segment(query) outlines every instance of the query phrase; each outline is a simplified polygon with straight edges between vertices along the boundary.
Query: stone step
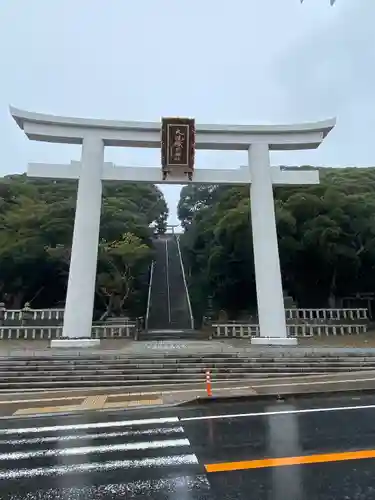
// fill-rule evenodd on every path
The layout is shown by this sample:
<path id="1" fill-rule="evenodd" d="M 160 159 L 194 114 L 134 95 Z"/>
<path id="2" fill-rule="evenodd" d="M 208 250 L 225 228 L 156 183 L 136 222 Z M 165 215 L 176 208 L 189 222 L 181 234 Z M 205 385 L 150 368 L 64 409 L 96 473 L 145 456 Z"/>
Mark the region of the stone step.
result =
<path id="1" fill-rule="evenodd" d="M 55 381 L 64 380 L 86 380 L 93 379 L 102 380 L 110 378 L 119 380 L 148 379 L 156 380 L 160 378 L 173 378 L 187 379 L 198 378 L 202 380 L 206 377 L 204 373 L 141 373 L 115 374 L 117 375 L 110 374 L 106 375 L 93 373 L 81 374 L 68 373 L 63 375 L 47 374 L 39 376 L 29 376 L 24 374 L 20 376 L 8 376 L 1 379 L 1 382 L 32 381 L 36 381 L 51 380 Z M 307 372 L 313 372 L 318 374 L 327 373 L 316 369 L 308 369 L 306 370 L 282 370 L 268 371 L 246 372 L 223 372 L 212 374 L 212 377 L 218 378 L 224 378 L 243 377 L 259 375 L 269 375 L 273 374 L 278 375 L 286 372 L 299 374 Z M 338 373 L 337 370 L 331 373 Z"/>
<path id="2" fill-rule="evenodd" d="M 71 369 L 49 370 L 10 370 L 0 372 L 0 378 L 26 376 L 32 377 L 51 376 L 58 376 L 70 374 L 74 374 L 82 376 L 88 375 L 92 373 L 98 375 L 102 374 L 123 375 L 135 373 L 146 374 L 150 373 L 156 375 L 184 373 L 188 374 L 195 373 L 204 373 L 208 368 L 212 374 L 217 373 L 243 373 L 266 372 L 278 372 L 281 370 L 297 371 L 316 370 L 320 372 L 357 371 L 366 371 L 375 370 L 375 366 L 360 366 L 356 365 L 332 366 L 323 367 L 318 365 L 307 364 L 298 366 L 293 365 L 248 367 L 247 366 L 225 367 L 213 367 L 209 366 L 200 368 L 195 367 L 170 369 L 168 368 L 126 369 L 104 369 L 94 368 L 86 370 Z"/>
<path id="3" fill-rule="evenodd" d="M 94 374 L 100 375 L 111 374 L 115 376 L 119 376 L 129 374 L 154 374 L 158 376 L 165 374 L 198 374 L 205 373 L 207 369 L 212 373 L 278 373 L 282 371 L 292 371 L 303 372 L 309 370 L 313 370 L 322 373 L 353 371 L 375 371 L 375 366 L 359 365 L 325 366 L 306 364 L 307 365 L 253 366 L 236 366 L 216 367 L 208 366 L 200 368 L 196 367 L 168 369 L 164 367 L 158 368 L 150 368 L 114 369 L 93 367 L 85 370 L 77 369 L 62 368 L 58 370 L 51 370 L 47 369 L 41 370 L 22 370 L 24 369 L 2 371 L 0 374 L 0 379 L 6 377 L 17 377 L 21 376 L 36 377 L 50 376 L 53 377 L 70 374 L 74 375 L 87 376 Z"/>
<path id="4" fill-rule="evenodd" d="M 266 360 L 250 358 L 215 358 L 206 357 L 202 358 L 172 359 L 155 358 L 151 359 L 133 358 L 107 360 L 103 359 L 95 360 L 91 359 L 63 360 L 58 358 L 54 358 L 37 361 L 31 360 L 11 360 L 4 362 L 0 361 L 0 368 L 16 365 L 25 366 L 50 366 L 69 365 L 74 366 L 83 365 L 81 366 L 90 365 L 149 365 L 160 364 L 173 366 L 178 364 L 183 365 L 200 365 L 208 363 L 212 364 L 217 363 L 235 364 L 239 362 L 243 362 L 260 363 L 258 364 L 281 362 L 285 363 L 296 362 L 309 362 L 309 361 L 338 363 L 340 361 L 322 360 L 301 360 L 297 359 L 285 360 Z M 355 363 L 366 361 L 375 363 L 375 360 L 368 360 L 360 359 L 355 361 L 349 360 L 344 361 Z"/>
<path id="5" fill-rule="evenodd" d="M 113 380 L 114 385 L 110 386 L 106 385 L 105 388 L 111 387 L 111 391 L 118 393 L 127 392 L 135 392 L 169 390 L 175 389 L 178 384 L 177 390 L 197 388 L 203 388 L 206 386 L 200 377 L 195 382 L 190 379 L 176 382 L 170 380 L 160 379 L 153 381 L 144 383 L 142 382 L 132 381 L 128 388 L 126 382 L 120 380 L 117 385 L 115 377 Z M 311 373 L 307 373 L 302 374 L 294 373 L 290 374 L 286 373 L 281 375 L 266 374 L 260 375 L 249 375 L 244 382 L 242 378 L 233 378 L 220 380 L 214 379 L 212 382 L 215 387 L 235 387 L 244 383 L 247 385 L 256 385 L 262 383 L 270 383 L 275 384 L 293 381 L 298 384 L 300 380 L 305 381 L 305 377 L 311 377 L 316 380 L 320 380 L 330 375 L 326 375 Z M 24 382 L 22 389 L 4 388 L 0 388 L 0 394 L 19 394 L 18 399 L 24 399 L 22 394 L 39 394 L 38 398 L 44 398 L 43 392 L 46 389 L 41 386 L 35 387 L 29 384 L 26 387 Z M 63 385 L 52 389 L 56 392 L 65 391 L 65 393 L 70 390 L 79 391 L 86 389 L 78 386 L 71 386 L 66 390 Z M 103 391 L 103 389 L 97 382 L 90 388 L 96 391 Z M 340 374 L 332 374 L 331 376 L 336 380 L 342 375 Z M 159 385 L 159 380 L 164 381 Z"/>
<path id="6" fill-rule="evenodd" d="M 85 374 L 68 373 L 57 375 L 53 373 L 32 376 L 24 374 L 15 376 L 7 376 L 1 378 L 1 382 L 5 383 L 26 382 L 61 381 L 97 380 L 99 383 L 104 380 L 110 379 L 119 380 L 157 380 L 161 378 L 168 379 L 173 379 L 178 378 L 182 380 L 198 378 L 203 381 L 204 377 L 204 373 L 142 373 L 144 372 L 117 374 L 115 375 L 90 372 Z M 355 371 L 360 371 L 354 368 L 353 369 L 327 370 L 309 367 L 305 369 L 280 369 L 268 370 L 224 372 L 213 373 L 212 377 L 216 379 L 239 378 L 243 378 L 267 375 L 280 375 L 286 373 L 293 373 L 297 374 L 312 373 L 318 374 L 346 372 Z"/>
<path id="7" fill-rule="evenodd" d="M 124 380 L 111 379 L 107 380 L 83 380 L 57 381 L 27 382 L 16 382 L 12 383 L 0 382 L 0 391 L 24 390 L 22 391 L 33 390 L 54 389 L 56 390 L 70 388 L 75 389 L 93 387 L 103 388 L 114 387 L 116 388 L 123 387 L 124 389 L 135 386 L 144 386 L 152 387 L 156 384 L 173 386 L 182 385 L 194 385 L 205 386 L 205 381 L 201 378 L 187 379 L 182 381 L 180 378 L 172 379 L 168 379 L 146 380 L 142 379 Z M 247 383 L 256 382 L 260 377 L 249 376 L 245 378 L 241 377 L 240 379 L 236 378 L 218 379 L 212 381 L 213 385 L 217 382 L 242 383 L 245 379 Z M 272 380 L 276 380 L 280 377 L 262 375 L 262 379 L 266 378 Z M 283 377 L 293 378 L 298 374 L 292 374 L 284 373 Z M 303 375 L 316 375 L 316 373 L 312 372 Z"/>
<path id="8" fill-rule="evenodd" d="M 243 367 L 255 368 L 260 367 L 301 366 L 339 367 L 350 366 L 361 366 L 369 368 L 375 367 L 375 360 L 362 359 L 356 360 L 339 359 L 334 361 L 330 360 L 304 359 L 298 359 L 284 360 L 278 359 L 271 361 L 266 361 L 262 359 L 244 358 L 239 358 L 227 360 L 221 360 L 205 358 L 198 361 L 194 360 L 143 360 L 135 359 L 102 361 L 84 360 L 79 361 L 47 360 L 42 362 L 26 361 L 11 361 L 4 363 L 0 363 L 0 372 L 11 371 L 41 371 L 46 370 L 50 371 L 67 370 L 81 370 L 100 369 L 104 370 L 113 369 L 126 369 L 130 370 L 139 369 L 156 369 L 161 368 L 174 370 L 179 369 L 204 369 L 208 367 L 218 368 Z"/>
<path id="9" fill-rule="evenodd" d="M 110 361 L 111 362 L 160 362 L 160 360 L 167 362 L 179 362 L 177 361 L 187 362 L 191 361 L 200 362 L 207 359 L 218 360 L 226 360 L 249 359 L 249 356 L 227 355 L 219 355 L 208 353 L 180 356 L 173 354 L 163 353 L 152 355 L 140 355 L 137 353 L 130 353 L 126 355 L 115 355 L 99 356 L 87 355 L 67 356 L 60 352 L 54 355 L 40 357 L 34 356 L 29 357 L 25 356 L 12 356 L 0 358 L 0 364 L 11 364 L 14 362 L 33 364 L 42 363 L 60 363 L 64 362 L 75 363 L 85 363 L 89 362 L 93 363 Z M 261 358 L 252 358 L 256 360 Z"/>
<path id="10" fill-rule="evenodd" d="M 310 361 L 327 362 L 342 362 L 340 361 L 353 362 L 364 361 L 375 362 L 375 356 L 371 356 L 365 355 L 352 357 L 348 356 L 316 357 L 310 357 L 304 356 L 298 357 L 294 356 L 288 357 L 262 357 L 238 355 L 223 355 L 207 354 L 178 356 L 165 354 L 150 356 L 129 355 L 125 356 L 62 356 L 64 355 L 37 357 L 36 356 L 28 357 L 24 356 L 18 357 L 14 357 L 0 358 L 0 365 L 11 365 L 15 363 L 20 363 L 25 365 L 54 364 L 59 364 L 68 363 L 72 364 L 107 363 L 129 363 L 133 364 L 150 363 L 192 363 L 219 362 L 224 361 L 230 363 L 234 363 L 239 361 L 266 362 L 306 362 Z"/>
<path id="11" fill-rule="evenodd" d="M 103 373 L 131 373 L 135 372 L 146 373 L 148 372 L 153 373 L 177 373 L 204 372 L 208 369 L 213 372 L 228 371 L 268 371 L 284 369 L 294 369 L 301 370 L 309 368 L 309 369 L 345 371 L 350 369 L 363 370 L 375 370 L 375 365 L 366 363 L 350 364 L 346 363 L 338 364 L 321 364 L 317 363 L 263 364 L 237 363 L 239 364 L 217 364 L 213 365 L 209 364 L 201 365 L 176 365 L 172 366 L 158 365 L 144 365 L 106 366 L 90 365 L 85 367 L 79 366 L 71 366 L 63 365 L 55 367 L 30 367 L 15 366 L 0 370 L 0 377 L 8 375 L 16 375 L 20 373 L 28 374 L 31 376 L 46 373 L 56 374 L 69 372 L 70 373 L 81 373 L 83 374 L 92 372 Z"/>
<path id="12" fill-rule="evenodd" d="M 219 353 L 211 352 L 191 353 L 179 354 L 175 352 L 167 352 L 155 349 L 152 353 L 144 353 L 135 352 L 110 354 L 94 354 L 84 353 L 70 354 L 59 351 L 50 351 L 43 355 L 37 355 L 27 356 L 27 355 L 0 357 L 0 363 L 11 363 L 16 361 L 33 363 L 42 362 L 46 363 L 67 361 L 70 362 L 86 362 L 91 360 L 92 362 L 107 361 L 139 361 L 141 362 L 146 361 L 153 362 L 162 359 L 165 361 L 177 362 L 177 360 L 187 361 L 194 360 L 198 362 L 204 361 L 208 359 L 224 359 L 228 360 L 245 359 L 249 359 L 266 361 L 281 360 L 287 361 L 294 360 L 304 360 L 313 359 L 334 361 L 343 359 L 348 360 L 356 360 L 360 359 L 369 360 L 375 360 L 375 354 L 365 353 L 359 353 L 355 355 L 351 353 L 339 355 L 335 354 L 327 355 L 318 354 L 300 355 L 274 355 L 256 355 L 252 352 Z"/>

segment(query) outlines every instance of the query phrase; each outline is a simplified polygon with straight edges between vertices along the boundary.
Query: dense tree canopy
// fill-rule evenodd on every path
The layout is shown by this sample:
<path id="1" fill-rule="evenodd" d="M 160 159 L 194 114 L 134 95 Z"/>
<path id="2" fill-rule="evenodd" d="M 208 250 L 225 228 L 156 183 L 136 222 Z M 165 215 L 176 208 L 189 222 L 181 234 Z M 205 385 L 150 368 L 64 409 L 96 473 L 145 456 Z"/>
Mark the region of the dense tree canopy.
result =
<path id="1" fill-rule="evenodd" d="M 24 174 L 0 178 L 0 299 L 5 301 L 8 308 L 20 308 L 27 300 L 34 307 L 54 307 L 64 304 L 72 239 L 77 186 L 76 181 L 56 181 L 28 179 Z M 144 314 L 148 277 L 148 269 L 152 258 L 151 239 L 154 231 L 164 232 L 168 213 L 164 197 L 156 186 L 144 184 L 139 185 L 113 182 L 104 184 L 98 266 L 96 307 L 97 317 L 113 313 L 139 315 Z"/>
<path id="2" fill-rule="evenodd" d="M 320 169 L 321 185 L 298 187 L 279 187 L 275 189 L 275 206 L 284 291 L 291 295 L 300 307 L 326 307 L 334 304 L 336 298 L 356 293 L 375 293 L 375 168 L 329 169 Z M 186 231 L 183 239 L 193 308 L 198 319 L 206 311 L 208 297 L 212 297 L 214 307 L 217 311 L 223 309 L 236 318 L 243 310 L 252 311 L 256 308 L 256 299 L 251 227 L 249 189 L 245 186 L 202 186 L 188 185 L 182 189 L 178 212 L 181 223 Z"/>

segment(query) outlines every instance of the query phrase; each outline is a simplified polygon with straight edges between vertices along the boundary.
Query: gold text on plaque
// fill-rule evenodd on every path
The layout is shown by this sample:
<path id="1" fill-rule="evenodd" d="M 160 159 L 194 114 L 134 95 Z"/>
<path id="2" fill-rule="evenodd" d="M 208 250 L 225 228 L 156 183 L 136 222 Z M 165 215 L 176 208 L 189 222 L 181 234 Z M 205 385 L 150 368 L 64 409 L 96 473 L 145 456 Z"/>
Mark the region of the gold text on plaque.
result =
<path id="1" fill-rule="evenodd" d="M 184 149 L 186 137 L 184 133 L 178 128 L 175 133 L 173 138 L 173 142 L 171 145 L 170 154 L 172 158 L 172 160 L 177 162 L 181 161 L 182 157 L 183 147 Z"/>

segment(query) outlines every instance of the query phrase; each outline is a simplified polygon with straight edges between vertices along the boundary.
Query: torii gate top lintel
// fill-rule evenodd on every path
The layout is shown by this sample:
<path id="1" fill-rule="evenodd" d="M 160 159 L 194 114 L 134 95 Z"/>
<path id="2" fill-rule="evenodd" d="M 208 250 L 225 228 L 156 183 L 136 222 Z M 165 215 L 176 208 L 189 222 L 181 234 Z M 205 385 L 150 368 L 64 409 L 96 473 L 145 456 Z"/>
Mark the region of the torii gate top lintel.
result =
<path id="1" fill-rule="evenodd" d="M 20 128 L 24 130 L 29 139 L 48 142 L 82 144 L 84 136 L 91 132 L 97 134 L 107 146 L 160 148 L 161 123 L 155 122 L 142 122 L 76 118 L 37 113 L 21 110 L 10 106 L 10 113 Z M 327 120 L 309 123 L 276 125 L 232 125 L 196 124 L 196 149 L 231 150 L 248 150 L 249 144 L 256 142 L 267 143 L 270 150 L 312 149 L 317 148 L 322 141 L 335 125 L 337 119 L 333 118 Z"/>

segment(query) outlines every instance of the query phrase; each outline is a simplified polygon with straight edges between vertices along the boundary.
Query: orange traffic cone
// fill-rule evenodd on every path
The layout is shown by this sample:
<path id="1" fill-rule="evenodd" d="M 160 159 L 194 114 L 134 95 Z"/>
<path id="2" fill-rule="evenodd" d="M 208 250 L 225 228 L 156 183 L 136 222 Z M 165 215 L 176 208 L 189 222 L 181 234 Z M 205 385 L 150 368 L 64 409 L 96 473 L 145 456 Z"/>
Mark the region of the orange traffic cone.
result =
<path id="1" fill-rule="evenodd" d="M 206 387 L 207 395 L 208 397 L 212 397 L 211 379 L 210 372 L 208 369 L 206 372 Z"/>

